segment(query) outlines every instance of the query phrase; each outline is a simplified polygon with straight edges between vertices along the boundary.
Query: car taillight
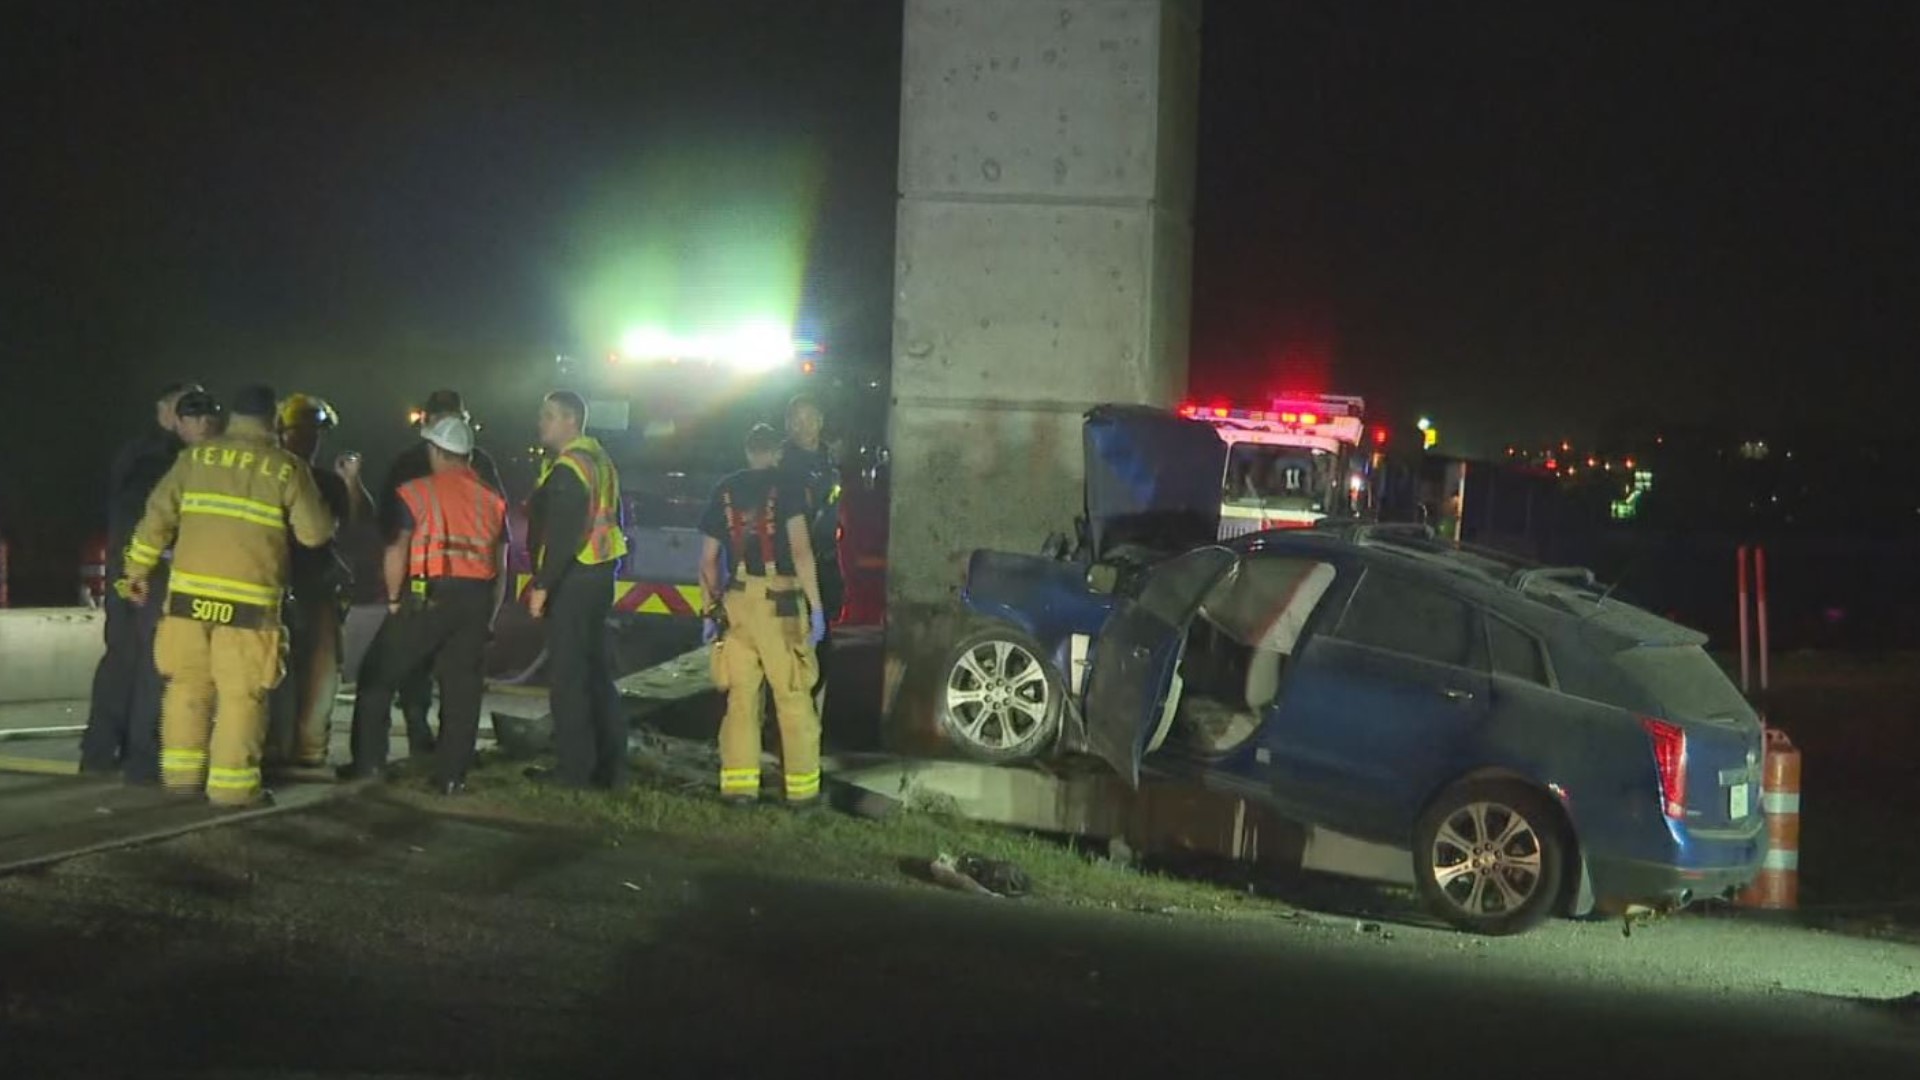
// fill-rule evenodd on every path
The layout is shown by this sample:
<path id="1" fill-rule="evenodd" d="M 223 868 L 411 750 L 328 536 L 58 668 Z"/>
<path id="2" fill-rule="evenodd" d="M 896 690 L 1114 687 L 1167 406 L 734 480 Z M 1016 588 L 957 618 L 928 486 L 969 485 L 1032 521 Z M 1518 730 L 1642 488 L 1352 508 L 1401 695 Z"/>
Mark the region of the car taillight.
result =
<path id="1" fill-rule="evenodd" d="M 1687 742 L 1685 733 L 1679 726 L 1660 720 L 1642 717 L 1642 723 L 1650 738 L 1662 794 L 1663 812 L 1670 819 L 1679 820 L 1684 817 L 1686 790 L 1686 762 Z"/>

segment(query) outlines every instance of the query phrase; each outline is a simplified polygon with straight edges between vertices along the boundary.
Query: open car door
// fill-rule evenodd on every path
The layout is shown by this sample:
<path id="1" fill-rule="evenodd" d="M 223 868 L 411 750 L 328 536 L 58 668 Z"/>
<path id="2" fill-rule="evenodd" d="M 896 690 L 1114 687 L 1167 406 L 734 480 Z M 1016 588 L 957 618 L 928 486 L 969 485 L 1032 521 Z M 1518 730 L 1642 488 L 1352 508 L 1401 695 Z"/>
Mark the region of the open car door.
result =
<path id="1" fill-rule="evenodd" d="M 1084 708 L 1090 751 L 1107 762 L 1129 785 L 1138 786 L 1141 759 L 1161 738 L 1178 702 L 1174 683 L 1189 624 L 1211 591 L 1238 568 L 1239 556 L 1226 548 L 1211 546 L 1191 551 L 1150 570 L 1138 595 L 1119 604 L 1103 626 L 1094 652 Z"/>

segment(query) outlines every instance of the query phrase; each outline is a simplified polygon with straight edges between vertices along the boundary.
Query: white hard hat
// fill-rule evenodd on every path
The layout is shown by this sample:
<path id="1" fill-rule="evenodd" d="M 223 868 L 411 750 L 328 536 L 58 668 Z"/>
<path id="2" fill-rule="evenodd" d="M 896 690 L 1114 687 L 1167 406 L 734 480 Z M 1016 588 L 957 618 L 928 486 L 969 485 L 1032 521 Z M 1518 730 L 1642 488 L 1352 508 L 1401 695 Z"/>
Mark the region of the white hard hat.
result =
<path id="1" fill-rule="evenodd" d="M 474 450 L 473 432 L 468 422 L 457 416 L 447 416 L 437 420 L 422 432 L 422 437 L 429 443 L 451 454 L 465 456 Z"/>

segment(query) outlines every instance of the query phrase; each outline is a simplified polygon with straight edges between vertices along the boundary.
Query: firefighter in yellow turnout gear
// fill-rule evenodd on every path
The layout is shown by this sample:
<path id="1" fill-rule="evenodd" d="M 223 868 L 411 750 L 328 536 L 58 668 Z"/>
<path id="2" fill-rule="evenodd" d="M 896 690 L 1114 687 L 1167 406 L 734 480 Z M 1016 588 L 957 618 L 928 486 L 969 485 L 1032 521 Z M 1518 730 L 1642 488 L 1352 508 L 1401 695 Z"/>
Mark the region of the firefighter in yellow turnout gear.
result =
<path id="1" fill-rule="evenodd" d="M 334 701 L 341 678 L 344 621 L 350 602 L 352 571 L 334 543 L 315 548 L 291 545 L 289 602 L 283 614 L 288 640 L 286 677 L 270 698 L 265 768 L 315 769 L 327 765 Z M 337 531 L 371 514 L 371 500 L 361 481 L 358 454 L 342 454 L 330 470 L 317 464 L 322 437 L 339 423 L 339 413 L 324 399 L 298 392 L 280 403 L 275 424 L 281 445 L 308 466 Z"/>
<path id="2" fill-rule="evenodd" d="M 303 547 L 318 547 L 333 538 L 333 520 L 305 463 L 279 446 L 272 427 L 276 401 L 270 387 L 250 386 L 236 393 L 226 433 L 185 451 L 155 489 L 126 552 L 128 595 L 137 603 L 155 602 L 147 580 L 166 548 L 173 549 L 172 568 L 155 642 L 155 664 L 166 683 L 161 710 L 161 779 L 167 790 L 184 794 L 201 792 L 215 805 L 246 806 L 264 799 L 260 769 L 267 714 L 267 695 L 283 675 L 280 607 L 288 581 L 288 534 Z"/>
<path id="3" fill-rule="evenodd" d="M 780 439 L 770 426 L 758 425 L 747 436 L 748 469 L 730 475 L 719 483 L 702 518 L 703 546 L 700 575 L 708 611 L 725 615 L 709 624 L 715 682 L 727 695 L 727 709 L 719 732 L 721 796 L 733 805 L 751 805 L 759 798 L 763 688 L 771 690 L 780 732 L 787 805 L 800 810 L 820 806 L 820 721 L 811 695 L 818 667 L 814 651 L 826 628 L 809 533 L 806 494 L 796 480 L 778 470 Z"/>

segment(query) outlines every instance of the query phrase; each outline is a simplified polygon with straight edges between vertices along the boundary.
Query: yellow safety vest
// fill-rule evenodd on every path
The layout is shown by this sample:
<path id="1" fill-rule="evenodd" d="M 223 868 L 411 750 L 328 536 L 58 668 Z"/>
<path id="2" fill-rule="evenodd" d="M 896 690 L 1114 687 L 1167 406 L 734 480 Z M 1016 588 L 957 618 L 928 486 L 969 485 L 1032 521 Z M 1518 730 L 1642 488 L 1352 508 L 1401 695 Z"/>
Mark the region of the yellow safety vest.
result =
<path id="1" fill-rule="evenodd" d="M 597 440 L 582 435 L 565 446 L 558 455 L 543 464 L 540 481 L 542 486 L 557 467 L 566 467 L 578 476 L 589 497 L 588 524 L 583 545 L 576 557 L 584 565 L 597 565 L 615 561 L 628 553 L 628 546 L 620 524 L 620 500 L 618 475 L 615 465 Z M 541 564 L 547 553 L 541 551 Z"/>

